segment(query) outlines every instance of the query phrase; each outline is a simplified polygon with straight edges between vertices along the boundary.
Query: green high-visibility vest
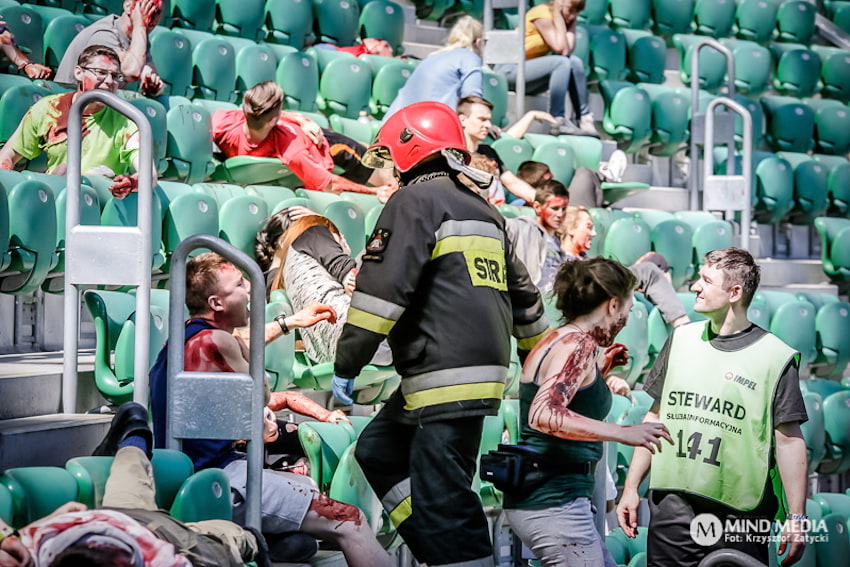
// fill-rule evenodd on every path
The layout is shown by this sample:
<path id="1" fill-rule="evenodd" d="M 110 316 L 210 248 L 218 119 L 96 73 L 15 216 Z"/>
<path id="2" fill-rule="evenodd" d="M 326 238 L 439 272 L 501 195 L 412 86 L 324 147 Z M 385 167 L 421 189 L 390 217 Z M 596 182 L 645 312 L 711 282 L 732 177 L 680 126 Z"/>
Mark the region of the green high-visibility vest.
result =
<path id="1" fill-rule="evenodd" d="M 650 488 L 686 492 L 708 498 L 742 511 L 753 510 L 762 499 L 768 477 L 773 438 L 772 406 L 776 387 L 784 370 L 798 353 L 769 332 L 751 345 L 738 351 L 720 351 L 710 344 L 708 332 L 709 321 L 681 326 L 674 331 L 660 406 L 660 420 L 668 427 L 675 446 L 664 445 L 663 450 L 652 457 Z M 778 474 L 774 470 L 774 489 L 782 492 Z"/>

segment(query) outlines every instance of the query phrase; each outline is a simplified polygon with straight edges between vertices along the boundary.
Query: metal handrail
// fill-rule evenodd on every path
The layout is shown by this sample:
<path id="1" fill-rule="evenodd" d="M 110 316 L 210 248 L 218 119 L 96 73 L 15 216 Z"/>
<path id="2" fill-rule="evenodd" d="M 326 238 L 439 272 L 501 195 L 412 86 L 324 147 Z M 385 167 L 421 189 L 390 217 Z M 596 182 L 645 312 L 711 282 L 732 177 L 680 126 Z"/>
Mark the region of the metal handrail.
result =
<path id="1" fill-rule="evenodd" d="M 264 328 L 265 278 L 257 263 L 243 252 L 225 241 L 209 235 L 198 234 L 189 237 L 181 242 L 172 255 L 170 272 L 169 339 L 168 344 L 167 399 L 168 417 L 166 421 L 166 440 L 168 448 L 180 449 L 180 440 L 173 436 L 175 406 L 173 402 L 175 383 L 178 378 L 203 378 L 212 374 L 219 378 L 226 373 L 185 372 L 184 367 L 184 310 L 186 291 L 186 266 L 190 252 L 199 248 L 208 249 L 221 255 L 248 274 L 251 285 L 250 296 L 251 311 L 250 316 L 249 373 L 253 383 L 251 394 L 250 437 L 248 445 L 246 512 L 246 524 L 259 530 L 261 526 L 261 491 L 263 456 L 263 416 L 265 377 L 264 364 Z"/>
<path id="2" fill-rule="evenodd" d="M 744 181 L 744 204 L 741 217 L 741 247 L 749 251 L 749 232 L 752 214 L 752 165 L 753 135 L 752 116 L 744 106 L 727 97 L 717 97 L 707 106 L 704 145 L 705 156 L 704 161 L 704 179 L 713 174 L 714 164 L 713 145 L 715 110 L 718 106 L 725 106 L 741 116 L 743 120 L 743 141 L 742 174 Z M 730 169 L 734 173 L 735 155 L 731 151 L 727 156 L 727 173 Z"/>
<path id="3" fill-rule="evenodd" d="M 150 303 L 152 243 L 153 137 L 151 124 L 142 111 L 127 101 L 110 92 L 102 90 L 91 90 L 80 94 L 71 106 L 68 124 L 68 138 L 65 241 L 66 269 L 64 287 L 64 341 L 62 395 L 62 408 L 64 413 L 76 412 L 78 373 L 77 369 L 79 340 L 80 296 L 78 285 L 114 284 L 119 279 L 126 285 L 136 285 L 136 332 L 134 348 L 134 401 L 147 406 L 148 394 L 149 322 Z M 138 126 L 140 138 L 138 173 L 138 210 L 136 228 L 80 226 L 82 119 L 84 107 L 95 102 L 108 106 L 126 116 Z M 119 274 L 97 269 L 90 255 L 93 246 L 102 243 L 98 248 L 99 255 L 106 251 L 111 237 L 120 235 L 134 246 L 117 250 L 125 263 L 134 261 L 127 254 L 138 255 L 138 263 L 133 273 Z"/>
<path id="4" fill-rule="evenodd" d="M 727 96 L 731 98 L 735 96 L 735 63 L 734 56 L 731 50 L 713 38 L 704 37 L 697 41 L 694 45 L 691 57 L 691 108 L 692 124 L 699 114 L 699 53 L 703 48 L 708 47 L 715 49 L 725 56 L 727 63 Z M 693 166 L 698 162 L 698 140 L 693 134 L 693 126 L 691 127 L 691 143 L 690 147 L 691 163 L 689 179 L 690 201 L 690 211 L 699 209 L 698 196 L 698 168 Z"/>

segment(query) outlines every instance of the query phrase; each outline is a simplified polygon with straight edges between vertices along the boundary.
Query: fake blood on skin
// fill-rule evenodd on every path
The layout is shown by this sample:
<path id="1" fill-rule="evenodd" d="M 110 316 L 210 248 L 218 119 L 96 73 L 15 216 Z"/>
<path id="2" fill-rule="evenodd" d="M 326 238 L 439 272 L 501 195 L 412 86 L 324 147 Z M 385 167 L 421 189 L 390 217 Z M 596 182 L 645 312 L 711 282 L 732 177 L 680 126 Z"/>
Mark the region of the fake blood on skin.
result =
<path id="1" fill-rule="evenodd" d="M 344 522 L 353 522 L 358 528 L 361 524 L 361 518 L 359 509 L 351 505 L 331 499 L 323 495 L 320 495 L 311 502 L 310 509 L 314 511 L 319 515 L 331 521 L 337 521 L 341 524 Z"/>
<path id="2" fill-rule="evenodd" d="M 212 330 L 206 330 L 199 333 L 187 342 L 184 352 L 185 360 L 185 367 L 187 371 L 203 371 L 226 372 L 235 372 L 225 360 L 213 338 Z"/>

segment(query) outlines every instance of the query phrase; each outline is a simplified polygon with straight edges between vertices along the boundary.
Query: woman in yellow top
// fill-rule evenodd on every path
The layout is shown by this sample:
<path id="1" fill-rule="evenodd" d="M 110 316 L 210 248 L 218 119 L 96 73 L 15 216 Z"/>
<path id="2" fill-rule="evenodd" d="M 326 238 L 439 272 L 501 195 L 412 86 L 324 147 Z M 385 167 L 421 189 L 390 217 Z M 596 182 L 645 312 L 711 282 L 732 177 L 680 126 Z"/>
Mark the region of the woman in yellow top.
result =
<path id="1" fill-rule="evenodd" d="M 553 127 L 553 134 L 574 134 L 597 135 L 587 101 L 587 82 L 583 63 L 579 57 L 572 55 L 576 44 L 576 24 L 578 15 L 584 8 L 586 0 L 552 0 L 548 3 L 536 5 L 526 13 L 525 26 L 525 79 L 528 94 L 536 94 L 550 90 L 550 113 L 559 123 Z M 515 86 L 517 75 L 517 64 L 499 64 L 493 68 L 506 76 L 511 87 Z M 579 120 L 578 128 L 566 116 L 566 100 L 569 96 L 573 112 Z"/>

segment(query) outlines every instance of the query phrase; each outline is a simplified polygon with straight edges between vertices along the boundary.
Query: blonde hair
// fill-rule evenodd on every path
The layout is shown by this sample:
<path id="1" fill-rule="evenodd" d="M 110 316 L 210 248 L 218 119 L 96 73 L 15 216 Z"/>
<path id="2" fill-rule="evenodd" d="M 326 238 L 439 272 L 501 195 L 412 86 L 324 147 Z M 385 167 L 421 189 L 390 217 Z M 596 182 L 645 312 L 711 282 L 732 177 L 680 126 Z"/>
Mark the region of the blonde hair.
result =
<path id="1" fill-rule="evenodd" d="M 449 33 L 445 46 L 434 52 L 437 53 L 459 48 L 463 48 L 475 50 L 474 43 L 483 37 L 483 27 L 481 22 L 467 15 L 462 17 L 454 24 Z"/>
<path id="2" fill-rule="evenodd" d="M 565 235 L 577 226 L 582 213 L 584 213 L 590 216 L 590 212 L 587 208 L 580 206 L 571 206 L 567 208 L 561 227 Z"/>
<path id="3" fill-rule="evenodd" d="M 308 229 L 314 226 L 325 226 L 333 235 L 340 235 L 339 231 L 332 221 L 325 217 L 320 215 L 308 215 L 293 222 L 279 238 L 274 256 L 279 261 L 279 268 L 270 285 L 270 291 L 272 291 L 285 288 L 285 283 L 283 278 L 284 262 L 289 249 L 295 240 Z"/>
<path id="4" fill-rule="evenodd" d="M 256 128 L 260 126 L 268 120 L 272 114 L 281 111 L 284 93 L 281 87 L 273 81 L 264 81 L 254 86 L 243 94 L 242 108 L 248 122 L 249 127 Z"/>

